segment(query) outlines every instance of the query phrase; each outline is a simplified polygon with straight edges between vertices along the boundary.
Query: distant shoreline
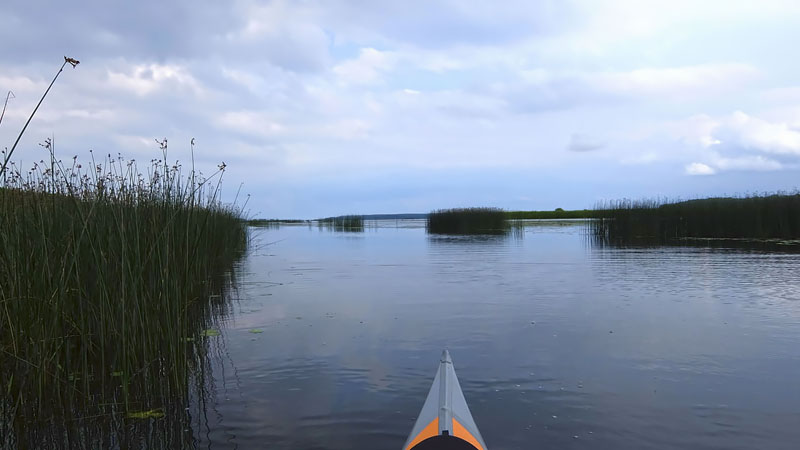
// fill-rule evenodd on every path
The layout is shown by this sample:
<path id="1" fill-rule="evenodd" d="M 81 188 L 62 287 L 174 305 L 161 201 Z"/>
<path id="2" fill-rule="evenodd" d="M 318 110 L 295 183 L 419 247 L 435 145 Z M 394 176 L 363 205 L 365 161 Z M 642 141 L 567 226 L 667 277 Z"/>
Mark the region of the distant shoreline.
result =
<path id="1" fill-rule="evenodd" d="M 564 219 L 587 218 L 595 217 L 595 210 L 564 210 L 559 209 L 551 211 L 505 211 L 506 219 L 512 220 L 523 219 Z M 429 213 L 398 213 L 396 214 L 372 214 L 358 215 L 364 220 L 392 220 L 427 219 Z M 247 221 L 249 225 L 254 225 L 274 223 L 309 223 L 317 221 L 322 219 L 252 219 Z M 344 217 L 347 215 L 337 216 Z"/>

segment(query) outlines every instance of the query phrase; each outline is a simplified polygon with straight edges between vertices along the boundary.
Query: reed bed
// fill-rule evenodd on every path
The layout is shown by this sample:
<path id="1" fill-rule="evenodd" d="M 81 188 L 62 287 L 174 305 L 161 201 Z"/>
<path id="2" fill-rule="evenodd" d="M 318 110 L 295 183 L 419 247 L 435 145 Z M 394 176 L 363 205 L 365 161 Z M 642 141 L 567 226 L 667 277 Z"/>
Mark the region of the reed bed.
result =
<path id="1" fill-rule="evenodd" d="M 506 219 L 511 220 L 540 219 L 581 219 L 592 218 L 596 216 L 595 211 L 586 209 L 582 210 L 565 210 L 558 208 L 552 211 L 509 211 L 505 212 Z"/>
<path id="2" fill-rule="evenodd" d="M 760 196 L 710 198 L 676 202 L 663 202 L 651 200 L 624 200 L 598 205 L 598 218 L 590 223 L 590 232 L 595 238 L 608 241 L 656 240 L 662 242 L 678 239 L 720 239 L 793 240 L 800 239 L 800 193 L 780 193 Z"/>
<path id="3" fill-rule="evenodd" d="M 338 232 L 364 232 L 364 221 L 363 216 L 357 215 L 346 215 L 344 216 L 330 217 L 317 220 L 319 226 Z"/>
<path id="4" fill-rule="evenodd" d="M 429 213 L 426 223 L 426 231 L 431 234 L 460 235 L 479 234 L 506 234 L 510 228 L 506 218 L 506 214 L 502 209 L 482 207 L 480 208 L 462 208 L 437 210 Z"/>
<path id="5" fill-rule="evenodd" d="M 220 185 L 225 166 L 205 179 L 193 171 L 182 177 L 180 164 L 167 162 L 165 139 L 161 144 L 163 159 L 152 160 L 142 172 L 135 161 L 109 155 L 84 167 L 74 159 L 68 164 L 56 159 L 51 142 L 46 142 L 49 159 L 24 172 L 11 163 L 2 175 L 0 191 L 0 415 L 0 432 L 6 448 L 38 447 L 48 440 L 55 447 L 146 447 L 148 440 L 125 443 L 137 422 L 184 411 L 191 373 L 203 364 L 216 315 L 226 308 L 224 297 L 236 261 L 242 257 L 247 245 L 247 229 L 240 210 L 220 203 Z M 94 441 L 86 437 L 92 435 L 83 425 L 99 430 Z M 178 433 L 178 442 L 186 435 Z"/>
<path id="6" fill-rule="evenodd" d="M 247 221 L 247 225 L 257 227 L 268 227 L 274 224 L 281 225 L 279 224 L 302 225 L 309 224 L 312 222 L 309 220 L 293 219 L 251 219 Z"/>

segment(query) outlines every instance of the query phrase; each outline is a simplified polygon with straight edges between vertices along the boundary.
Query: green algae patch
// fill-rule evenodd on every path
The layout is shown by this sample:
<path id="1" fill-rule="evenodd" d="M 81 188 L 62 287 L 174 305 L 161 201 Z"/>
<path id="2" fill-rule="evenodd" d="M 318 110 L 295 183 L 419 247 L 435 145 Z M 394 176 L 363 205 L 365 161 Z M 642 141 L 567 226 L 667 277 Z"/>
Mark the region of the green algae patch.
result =
<path id="1" fill-rule="evenodd" d="M 145 411 L 133 411 L 127 413 L 126 417 L 132 419 L 155 419 L 160 418 L 165 416 L 164 412 L 162 408 L 158 408 Z"/>

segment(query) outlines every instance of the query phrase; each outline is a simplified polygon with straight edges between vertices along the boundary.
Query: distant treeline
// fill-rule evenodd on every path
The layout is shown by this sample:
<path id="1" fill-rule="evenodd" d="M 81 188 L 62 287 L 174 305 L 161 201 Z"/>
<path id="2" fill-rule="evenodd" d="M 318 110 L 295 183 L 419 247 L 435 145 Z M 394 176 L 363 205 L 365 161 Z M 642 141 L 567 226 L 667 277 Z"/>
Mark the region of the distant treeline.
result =
<path id="1" fill-rule="evenodd" d="M 648 200 L 621 200 L 598 205 L 598 219 L 591 223 L 591 231 L 595 237 L 611 241 L 619 241 L 635 239 L 657 239 L 663 241 L 682 238 L 787 239 L 800 239 L 800 193 L 759 196 L 712 198 L 666 203 Z"/>
<path id="2" fill-rule="evenodd" d="M 505 218 L 510 220 L 531 219 L 566 219 L 589 218 L 595 217 L 595 210 L 565 210 L 558 208 L 552 211 L 504 211 Z M 364 220 L 397 220 L 420 219 L 428 219 L 429 213 L 400 213 L 398 214 L 379 214 L 359 215 Z M 249 219 L 246 224 L 253 226 L 264 226 L 272 224 L 301 224 L 314 222 L 311 220 L 289 219 Z M 324 218 L 317 221 L 328 222 L 335 218 Z"/>

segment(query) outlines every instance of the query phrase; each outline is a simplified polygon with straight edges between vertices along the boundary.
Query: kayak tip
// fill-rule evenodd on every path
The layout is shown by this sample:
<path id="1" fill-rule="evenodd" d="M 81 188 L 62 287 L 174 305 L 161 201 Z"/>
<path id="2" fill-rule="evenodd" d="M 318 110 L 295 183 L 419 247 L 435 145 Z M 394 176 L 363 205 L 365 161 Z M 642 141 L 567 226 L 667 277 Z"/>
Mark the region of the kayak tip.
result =
<path id="1" fill-rule="evenodd" d="M 444 349 L 441 356 L 440 362 L 444 363 L 448 363 L 452 364 L 452 360 L 450 356 L 449 351 L 446 349 Z"/>

